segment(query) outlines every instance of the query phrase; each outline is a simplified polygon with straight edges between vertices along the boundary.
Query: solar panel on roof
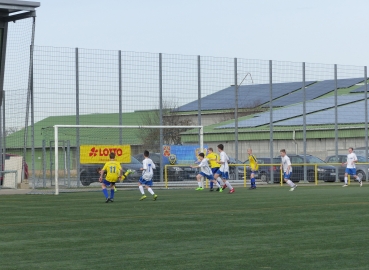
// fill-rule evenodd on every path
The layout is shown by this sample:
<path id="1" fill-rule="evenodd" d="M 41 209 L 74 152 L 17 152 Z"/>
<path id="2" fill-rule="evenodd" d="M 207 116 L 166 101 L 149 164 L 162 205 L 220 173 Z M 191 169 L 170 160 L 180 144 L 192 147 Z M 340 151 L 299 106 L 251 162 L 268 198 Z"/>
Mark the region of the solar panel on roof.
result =
<path id="1" fill-rule="evenodd" d="M 338 124 L 363 123 L 365 122 L 365 114 L 362 112 L 357 114 L 358 108 L 363 108 L 365 105 L 365 101 L 360 101 L 358 102 L 341 106 L 337 108 L 338 118 Z M 314 125 L 335 124 L 335 113 L 334 108 L 331 109 L 327 110 L 307 115 L 306 118 L 306 125 Z M 274 124 L 277 126 L 302 126 L 303 117 L 298 117 L 296 118 L 280 122 Z"/>
<path id="2" fill-rule="evenodd" d="M 273 110 L 273 123 L 287 119 L 297 117 L 303 114 L 303 104 L 299 104 L 275 110 Z M 334 107 L 335 103 L 335 96 L 323 98 L 306 102 L 306 112 L 307 114 L 323 110 Z M 270 111 L 256 114 L 254 118 L 238 121 L 238 127 L 240 128 L 255 127 L 265 125 L 270 123 Z M 343 95 L 337 97 L 337 102 L 338 106 L 357 101 L 364 99 L 362 95 Z M 217 127 L 217 129 L 228 128 L 235 128 L 235 124 L 231 123 L 223 126 Z"/>
<path id="3" fill-rule="evenodd" d="M 325 80 L 312 85 L 306 88 L 306 100 L 311 100 L 317 98 L 330 92 L 335 90 L 335 80 Z M 296 103 L 303 102 L 303 93 L 302 89 L 300 90 L 280 98 L 272 102 L 273 107 L 281 107 L 289 105 Z M 362 78 L 351 78 L 349 79 L 341 79 L 337 80 L 337 88 L 345 88 L 350 87 L 365 80 Z M 269 107 L 266 105 L 262 107 Z"/>
<path id="4" fill-rule="evenodd" d="M 239 87 L 238 106 L 240 108 L 254 107 L 264 103 L 269 102 L 269 90 L 270 84 L 259 84 L 257 85 L 243 85 Z M 205 97 L 201 98 L 201 110 L 217 110 L 234 108 L 235 92 L 235 86 L 231 86 L 215 93 L 209 95 Z M 279 83 L 273 84 L 273 91 L 272 95 L 273 99 L 280 97 L 289 93 L 297 90 L 301 88 L 302 84 L 301 82 L 293 82 L 289 83 Z M 194 111 L 198 110 L 198 101 L 196 100 L 194 101 L 179 107 L 177 111 Z M 316 82 L 314 81 L 308 81 L 305 85 L 310 85 Z"/>
<path id="5" fill-rule="evenodd" d="M 364 93 L 366 90 L 366 89 L 365 85 L 362 86 L 354 90 L 350 91 L 350 93 Z M 369 87 L 368 85 L 367 90 L 368 91 L 369 91 Z"/>

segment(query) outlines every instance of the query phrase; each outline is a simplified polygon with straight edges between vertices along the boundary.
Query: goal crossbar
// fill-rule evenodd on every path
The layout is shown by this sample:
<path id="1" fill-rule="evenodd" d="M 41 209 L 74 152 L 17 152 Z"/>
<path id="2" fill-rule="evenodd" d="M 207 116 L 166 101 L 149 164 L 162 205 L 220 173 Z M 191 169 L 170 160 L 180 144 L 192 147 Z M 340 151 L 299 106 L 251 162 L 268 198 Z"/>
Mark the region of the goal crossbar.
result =
<path id="1" fill-rule="evenodd" d="M 58 129 L 61 128 L 115 128 L 119 129 L 126 128 L 138 128 L 136 129 L 145 128 L 161 129 L 176 128 L 177 128 L 199 129 L 200 149 L 203 149 L 203 126 L 194 126 L 196 125 L 188 126 L 159 126 L 137 125 L 131 126 L 123 125 L 54 125 L 54 136 L 55 158 L 55 195 L 59 195 L 59 189 L 58 174 L 59 166 L 58 161 L 59 163 L 58 156 L 58 139 L 59 141 L 58 133 Z"/>

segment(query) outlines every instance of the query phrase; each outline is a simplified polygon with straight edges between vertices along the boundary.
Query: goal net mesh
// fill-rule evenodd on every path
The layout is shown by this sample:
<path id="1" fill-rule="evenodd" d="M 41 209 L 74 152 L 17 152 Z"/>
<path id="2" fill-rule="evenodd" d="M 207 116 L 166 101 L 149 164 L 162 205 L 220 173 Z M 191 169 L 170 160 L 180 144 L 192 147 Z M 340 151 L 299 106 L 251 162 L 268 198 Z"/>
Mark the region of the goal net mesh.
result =
<path id="1" fill-rule="evenodd" d="M 134 171 L 121 183 L 117 183 L 117 187 L 136 187 L 141 171 L 144 150 L 148 150 L 151 158 L 157 167 L 154 173 L 155 186 L 166 188 L 181 186 L 195 186 L 197 170 L 190 167 L 196 161 L 197 153 L 206 151 L 202 141 L 202 126 L 90 126 L 86 125 L 76 126 L 61 126 L 57 127 L 56 135 L 54 127 L 49 127 L 42 130 L 43 145 L 42 158 L 42 169 L 38 171 L 33 185 L 37 188 L 55 188 L 55 194 L 59 191 L 86 188 L 96 188 L 100 187 L 98 170 L 108 161 L 110 152 L 116 152 L 116 159 L 122 164 L 123 172 L 128 170 Z"/>

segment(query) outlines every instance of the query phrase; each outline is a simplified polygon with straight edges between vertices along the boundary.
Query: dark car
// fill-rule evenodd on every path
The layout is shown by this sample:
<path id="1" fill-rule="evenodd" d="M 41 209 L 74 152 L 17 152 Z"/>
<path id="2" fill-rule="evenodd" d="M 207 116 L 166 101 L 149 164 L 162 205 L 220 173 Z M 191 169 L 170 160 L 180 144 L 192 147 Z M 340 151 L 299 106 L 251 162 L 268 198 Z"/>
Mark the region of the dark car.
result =
<path id="1" fill-rule="evenodd" d="M 81 164 L 80 167 L 80 180 L 82 185 L 85 186 L 89 186 L 91 183 L 95 182 L 99 182 L 99 176 L 98 169 L 100 169 L 105 165 L 103 164 Z M 122 163 L 121 165 L 124 173 L 129 169 L 133 171 L 124 181 L 127 182 L 131 182 L 138 181 L 140 177 L 142 174 L 140 170 L 141 167 L 142 169 L 142 163 L 133 157 L 131 157 L 131 163 Z"/>
<path id="2" fill-rule="evenodd" d="M 306 155 L 306 163 L 312 164 L 314 165 L 307 165 L 307 179 L 310 183 L 315 181 L 315 168 L 314 164 L 318 164 L 317 168 L 317 172 L 318 180 L 322 180 L 326 182 L 335 182 L 336 172 L 335 167 L 327 164 L 319 158 L 311 155 Z M 304 180 L 304 165 L 300 165 L 304 163 L 304 155 L 288 154 L 289 159 L 290 158 L 292 166 L 292 170 L 291 181 L 297 181 Z"/>
<path id="3" fill-rule="evenodd" d="M 272 159 L 268 157 L 257 157 L 257 159 L 259 167 L 258 174 L 258 178 L 263 182 L 269 182 L 271 178 L 271 173 L 273 170 L 273 182 L 276 183 L 280 183 L 281 177 L 280 169 L 281 159 L 279 158 L 274 158 Z M 272 166 L 262 165 L 264 164 L 275 164 Z M 243 163 L 248 164 L 249 164 L 249 160 L 247 160 Z"/>
<path id="4" fill-rule="evenodd" d="M 368 163 L 368 162 L 365 157 L 361 156 L 357 156 L 358 160 L 356 164 L 356 172 L 359 178 L 365 181 L 369 172 L 369 168 L 368 164 L 359 164 L 362 163 Z M 339 163 L 341 164 L 346 162 L 347 160 L 347 155 L 338 155 L 337 159 L 335 155 L 331 156 L 327 156 L 325 159 L 325 162 L 330 163 Z M 344 181 L 344 177 L 346 166 L 342 166 L 338 165 L 338 176 L 340 181 Z"/>
<path id="5" fill-rule="evenodd" d="M 244 166 L 229 166 L 229 178 L 232 179 L 236 179 L 236 169 L 238 173 L 238 178 L 239 180 L 243 180 L 244 178 Z M 229 157 L 229 159 L 228 163 L 231 164 L 242 164 L 245 163 L 232 157 Z M 246 166 L 246 179 L 250 179 L 251 174 L 251 170 L 249 166 Z M 255 178 L 258 178 L 258 172 L 255 173 Z"/>
<path id="6" fill-rule="evenodd" d="M 186 167 L 178 166 L 168 166 L 167 168 L 168 180 L 173 181 L 182 181 L 190 177 L 191 172 L 195 172 L 194 171 L 190 166 Z M 160 165 L 160 161 L 161 155 L 157 153 L 150 153 L 149 157 L 155 164 L 156 168 L 154 171 L 154 176 L 153 181 L 156 182 L 160 181 L 160 172 L 161 168 Z M 142 153 L 140 154 L 134 155 L 135 158 L 142 163 L 144 159 L 144 157 Z M 163 168 L 163 175 L 165 173 Z M 195 173 L 194 178 L 196 175 Z"/>

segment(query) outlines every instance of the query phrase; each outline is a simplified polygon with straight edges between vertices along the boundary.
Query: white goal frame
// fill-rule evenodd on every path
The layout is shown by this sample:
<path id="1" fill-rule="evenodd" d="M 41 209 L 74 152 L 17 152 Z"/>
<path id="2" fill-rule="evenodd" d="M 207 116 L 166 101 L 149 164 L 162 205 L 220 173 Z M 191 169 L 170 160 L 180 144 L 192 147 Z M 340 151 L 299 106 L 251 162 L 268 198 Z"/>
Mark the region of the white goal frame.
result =
<path id="1" fill-rule="evenodd" d="M 199 129 L 199 137 L 200 149 L 203 149 L 203 126 L 199 125 L 187 126 L 149 126 L 145 125 L 141 126 L 137 125 L 136 126 L 116 125 L 54 125 L 54 136 L 55 158 L 55 191 L 55 195 L 59 195 L 59 188 L 58 175 L 59 169 L 58 148 L 58 134 L 59 128 L 112 128 L 116 129 L 133 128 L 139 129 L 140 128 L 158 129 L 162 129 L 175 128 L 175 129 L 182 128 L 195 129 Z"/>

